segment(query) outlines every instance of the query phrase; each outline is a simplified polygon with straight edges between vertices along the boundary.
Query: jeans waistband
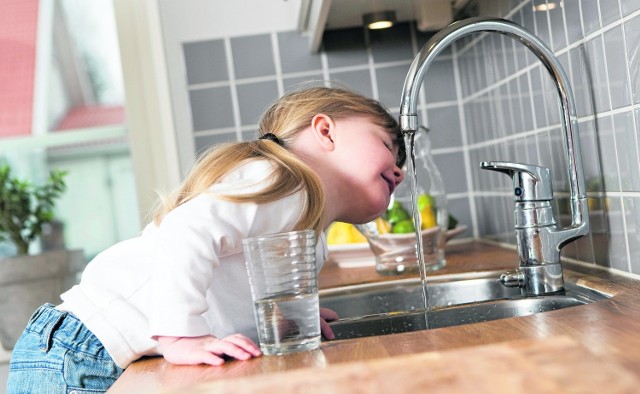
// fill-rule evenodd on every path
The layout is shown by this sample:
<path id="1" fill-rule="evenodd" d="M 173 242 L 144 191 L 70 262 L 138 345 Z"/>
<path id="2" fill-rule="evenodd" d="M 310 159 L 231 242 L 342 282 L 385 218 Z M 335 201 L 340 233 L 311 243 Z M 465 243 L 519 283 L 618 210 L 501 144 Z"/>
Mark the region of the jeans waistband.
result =
<path id="1" fill-rule="evenodd" d="M 38 308 L 31 317 L 27 326 L 27 330 L 41 334 L 41 347 L 43 351 L 48 351 L 52 343 L 51 339 L 53 332 L 59 329 L 66 331 L 67 335 L 76 336 L 81 335 L 83 331 L 85 332 L 83 323 L 74 316 L 68 312 L 57 310 L 54 305 L 47 303 Z"/>

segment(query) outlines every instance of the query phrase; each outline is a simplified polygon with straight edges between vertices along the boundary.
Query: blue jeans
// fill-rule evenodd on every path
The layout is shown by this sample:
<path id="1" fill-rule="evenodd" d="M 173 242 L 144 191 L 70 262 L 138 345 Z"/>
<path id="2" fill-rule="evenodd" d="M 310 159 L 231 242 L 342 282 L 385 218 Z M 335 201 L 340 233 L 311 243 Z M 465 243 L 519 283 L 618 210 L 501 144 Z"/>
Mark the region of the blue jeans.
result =
<path id="1" fill-rule="evenodd" d="M 9 369 L 7 388 L 7 394 L 28 393 L 32 394 L 41 393 L 104 393 L 122 373 L 123 369 L 116 365 L 99 340 L 72 314 L 54 309 L 52 304 L 44 304 L 33 314 L 25 330 L 13 349 Z"/>

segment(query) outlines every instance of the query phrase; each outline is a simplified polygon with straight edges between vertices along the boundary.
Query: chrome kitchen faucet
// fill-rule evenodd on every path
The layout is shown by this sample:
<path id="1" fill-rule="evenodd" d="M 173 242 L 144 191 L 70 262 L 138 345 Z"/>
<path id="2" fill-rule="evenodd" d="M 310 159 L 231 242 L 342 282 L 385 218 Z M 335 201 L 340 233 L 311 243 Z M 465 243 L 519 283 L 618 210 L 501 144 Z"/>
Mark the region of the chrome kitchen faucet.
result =
<path id="1" fill-rule="evenodd" d="M 577 137 L 578 127 L 574 99 L 568 79 L 557 57 L 539 38 L 513 22 L 496 18 L 468 18 L 454 23 L 435 34 L 424 46 L 411 65 L 403 87 L 400 109 L 400 124 L 403 134 L 413 134 L 418 128 L 417 104 L 419 91 L 425 74 L 438 54 L 456 40 L 473 33 L 494 32 L 508 36 L 522 43 L 534 53 L 550 74 L 555 84 L 560 100 L 562 115 L 561 119 L 568 176 L 570 182 L 572 222 L 568 228 L 558 228 L 550 203 L 553 194 L 549 169 L 526 164 L 501 162 L 482 162 L 480 168 L 507 173 L 511 176 L 514 184 L 515 222 L 519 267 L 514 271 L 503 274 L 499 280 L 507 287 L 520 287 L 523 296 L 533 296 L 557 293 L 565 290 L 559 251 L 566 244 L 589 233 L 589 218 L 579 141 Z"/>

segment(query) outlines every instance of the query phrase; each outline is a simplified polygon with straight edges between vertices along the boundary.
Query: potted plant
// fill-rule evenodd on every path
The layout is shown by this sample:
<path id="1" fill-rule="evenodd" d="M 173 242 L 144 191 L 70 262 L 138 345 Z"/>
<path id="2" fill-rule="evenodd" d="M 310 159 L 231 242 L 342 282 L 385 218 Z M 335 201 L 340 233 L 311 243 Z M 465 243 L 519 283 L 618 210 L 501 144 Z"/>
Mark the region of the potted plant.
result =
<path id="1" fill-rule="evenodd" d="M 44 185 L 35 185 L 30 182 L 12 176 L 10 165 L 0 165 L 0 241 L 9 241 L 16 247 L 16 255 L 0 258 L 0 342 L 5 349 L 11 349 L 26 325 L 29 317 L 37 307 L 46 302 L 58 303 L 60 294 L 75 281 L 76 274 L 84 268 L 84 257 L 81 250 L 57 250 L 45 251 L 29 255 L 30 245 L 39 239 L 47 225 L 53 221 L 55 204 L 67 188 L 64 179 L 67 174 L 63 171 L 52 171 Z"/>

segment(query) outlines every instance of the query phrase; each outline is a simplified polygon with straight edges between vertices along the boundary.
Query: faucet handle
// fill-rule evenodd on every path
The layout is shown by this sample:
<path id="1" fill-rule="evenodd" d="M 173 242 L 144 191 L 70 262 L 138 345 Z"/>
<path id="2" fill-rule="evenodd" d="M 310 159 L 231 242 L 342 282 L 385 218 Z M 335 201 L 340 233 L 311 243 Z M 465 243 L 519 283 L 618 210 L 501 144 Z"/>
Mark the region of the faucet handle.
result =
<path id="1" fill-rule="evenodd" d="M 502 162 L 494 161 L 480 163 L 481 168 L 485 170 L 490 170 L 504 173 L 510 176 L 513 180 L 514 192 L 514 200 L 523 202 L 528 201 L 547 201 L 552 200 L 553 196 L 551 177 L 549 168 L 522 163 Z"/>

